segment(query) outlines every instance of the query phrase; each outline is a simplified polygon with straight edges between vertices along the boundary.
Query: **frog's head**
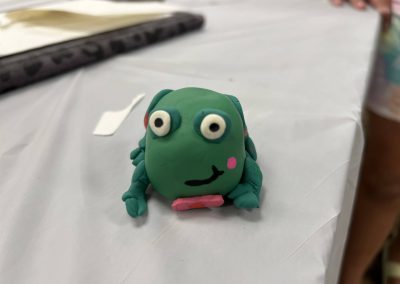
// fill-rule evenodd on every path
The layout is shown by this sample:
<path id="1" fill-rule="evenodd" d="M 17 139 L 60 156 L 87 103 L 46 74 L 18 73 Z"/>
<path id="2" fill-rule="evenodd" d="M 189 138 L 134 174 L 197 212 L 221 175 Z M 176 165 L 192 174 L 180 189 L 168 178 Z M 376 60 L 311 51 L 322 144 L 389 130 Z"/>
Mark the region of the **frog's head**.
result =
<path id="1" fill-rule="evenodd" d="M 151 103 L 145 116 L 146 138 L 145 167 L 151 183 L 158 192 L 170 199 L 182 197 L 216 194 L 227 194 L 239 183 L 243 172 L 244 161 L 246 156 L 245 141 L 247 133 L 242 111 L 239 101 L 234 97 L 222 94 L 209 90 L 197 88 L 185 88 L 177 90 L 163 90 L 156 95 Z"/>

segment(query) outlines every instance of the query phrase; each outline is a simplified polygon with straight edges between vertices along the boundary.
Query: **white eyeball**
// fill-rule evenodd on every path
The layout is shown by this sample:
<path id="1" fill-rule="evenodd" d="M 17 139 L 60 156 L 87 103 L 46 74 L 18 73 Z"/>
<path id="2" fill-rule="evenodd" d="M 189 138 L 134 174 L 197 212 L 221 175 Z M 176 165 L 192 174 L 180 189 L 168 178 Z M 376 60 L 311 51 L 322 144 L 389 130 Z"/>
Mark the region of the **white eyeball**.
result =
<path id="1" fill-rule="evenodd" d="M 202 121 L 200 127 L 200 131 L 202 135 L 206 138 L 210 140 L 215 140 L 221 137 L 222 137 L 225 132 L 226 128 L 226 123 L 224 119 L 224 118 L 219 115 L 215 114 L 210 114 L 206 116 L 205 116 Z"/>
<path id="2" fill-rule="evenodd" d="M 155 134 L 160 137 L 167 135 L 169 133 L 171 126 L 171 118 L 168 112 L 161 110 L 159 110 L 152 113 L 149 119 L 149 124 L 151 129 L 154 133 Z"/>

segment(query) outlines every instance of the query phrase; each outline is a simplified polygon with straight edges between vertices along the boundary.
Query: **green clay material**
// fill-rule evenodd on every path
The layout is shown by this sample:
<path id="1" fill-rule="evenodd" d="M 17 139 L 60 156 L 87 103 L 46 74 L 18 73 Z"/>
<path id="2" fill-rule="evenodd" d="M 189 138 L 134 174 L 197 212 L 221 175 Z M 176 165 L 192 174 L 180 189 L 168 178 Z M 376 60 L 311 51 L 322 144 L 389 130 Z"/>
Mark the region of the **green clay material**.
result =
<path id="1" fill-rule="evenodd" d="M 141 161 L 137 166 L 132 177 L 131 185 L 128 191 L 123 194 L 122 199 L 125 203 L 128 214 L 132 217 L 137 217 L 143 215 L 147 210 L 147 202 L 145 192 L 149 184 L 149 180 L 146 173 L 145 166 L 145 162 Z"/>
<path id="2" fill-rule="evenodd" d="M 248 135 L 245 139 L 245 147 L 247 152 L 248 152 L 252 159 L 257 160 L 257 154 L 255 146 L 252 140 Z"/>
<path id="3" fill-rule="evenodd" d="M 231 101 L 235 106 L 242 120 L 242 123 L 245 130 L 247 131 L 247 127 L 245 122 L 243 110 L 241 105 L 238 99 L 234 96 L 230 95 L 226 95 L 228 99 L 232 100 Z"/>
<path id="4" fill-rule="evenodd" d="M 239 102 L 235 97 L 200 88 L 186 88 L 173 91 L 164 89 L 155 96 L 148 109 L 145 120 L 147 128 L 145 138 L 139 142 L 139 148 L 131 152 L 131 158 L 137 166 L 130 189 L 123 196 L 129 214 L 133 217 L 139 216 L 147 210 L 145 191 L 149 183 L 159 193 L 171 201 L 178 198 L 219 194 L 231 199 L 238 208 L 259 208 L 259 198 L 262 180 L 262 174 L 255 160 L 257 156 L 253 142 L 248 135 L 242 109 Z M 212 140 L 206 139 L 200 130 L 201 120 L 209 114 L 216 114 L 224 119 L 226 126 L 225 132 L 218 139 Z M 164 136 L 156 137 L 147 123 L 149 115 L 158 110 L 163 110 L 169 112 L 171 119 L 171 128 L 168 134 Z"/>
<path id="5" fill-rule="evenodd" d="M 243 135 L 243 124 L 239 114 L 234 105 L 226 96 L 212 91 L 194 88 L 184 88 L 170 93 L 162 98 L 153 109 L 153 111 L 174 105 L 181 115 L 182 120 L 181 127 L 171 134 L 161 139 L 153 139 L 151 135 L 147 135 L 145 156 L 146 166 L 146 171 L 155 190 L 170 200 L 183 197 L 217 194 L 225 195 L 238 184 L 242 176 L 245 154 Z M 231 117 L 233 127 L 222 143 L 211 143 L 201 138 L 195 130 L 195 118 L 198 113 L 210 108 L 217 109 L 224 112 Z M 200 186 L 189 186 L 184 183 L 191 180 L 205 180 L 213 174 L 212 166 L 225 173 L 211 183 Z M 227 170 L 226 165 L 229 157 L 236 157 L 238 166 L 233 170 Z"/>
<path id="6" fill-rule="evenodd" d="M 234 204 L 239 208 L 254 208 L 259 207 L 259 197 L 262 184 L 262 180 L 263 176 L 255 160 L 248 155 L 246 159 L 242 179 L 240 183 L 234 190 L 229 193 L 228 197 L 234 200 Z"/>
<path id="7" fill-rule="evenodd" d="M 132 160 L 132 164 L 136 166 L 142 161 L 144 160 L 145 146 L 146 141 L 146 137 L 143 137 L 139 142 L 139 147 L 134 150 L 130 153 L 130 159 Z"/>
<path id="8" fill-rule="evenodd" d="M 169 93 L 173 91 L 173 90 L 168 89 L 164 89 L 157 93 L 152 100 L 147 110 L 147 113 L 151 113 L 154 108 L 163 97 Z"/>
<path id="9" fill-rule="evenodd" d="M 253 142 L 251 138 L 248 136 L 246 123 L 245 122 L 243 110 L 241 105 L 238 99 L 235 97 L 231 95 L 227 95 L 227 97 L 233 102 L 236 107 L 241 117 L 243 122 L 243 126 L 245 130 L 245 146 L 246 150 L 254 160 L 257 160 L 257 153 Z"/>

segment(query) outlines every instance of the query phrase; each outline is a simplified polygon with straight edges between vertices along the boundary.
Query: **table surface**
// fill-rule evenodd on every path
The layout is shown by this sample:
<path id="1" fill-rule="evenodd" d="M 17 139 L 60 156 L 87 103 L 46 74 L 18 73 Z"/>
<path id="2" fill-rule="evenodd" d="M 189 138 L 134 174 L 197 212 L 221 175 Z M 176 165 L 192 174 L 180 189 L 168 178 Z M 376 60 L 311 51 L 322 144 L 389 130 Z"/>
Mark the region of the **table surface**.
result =
<path id="1" fill-rule="evenodd" d="M 57 77 L 7 94 L 0 97 L 0 283 L 189 283 L 335 283 L 346 234 L 363 146 L 361 111 L 378 28 L 378 16 L 373 12 L 357 13 L 350 9 L 334 9 L 325 1 L 289 0 L 283 1 L 261 0 L 234 1 L 223 0 L 175 1 L 205 15 L 208 21 L 204 30 Z M 165 88 L 175 89 L 187 86 L 198 86 L 236 95 L 242 103 L 250 133 L 258 149 L 260 166 L 264 174 L 261 209 L 249 211 L 228 207 L 180 212 L 171 211 L 168 203 L 154 192 L 149 201 L 149 212 L 144 218 L 132 219 L 127 214 L 120 196 L 128 189 L 133 168 L 128 156 L 144 133 L 143 115 L 154 93 Z M 122 109 L 137 93 L 148 93 L 113 137 L 98 137 L 91 134 L 103 111 Z"/>

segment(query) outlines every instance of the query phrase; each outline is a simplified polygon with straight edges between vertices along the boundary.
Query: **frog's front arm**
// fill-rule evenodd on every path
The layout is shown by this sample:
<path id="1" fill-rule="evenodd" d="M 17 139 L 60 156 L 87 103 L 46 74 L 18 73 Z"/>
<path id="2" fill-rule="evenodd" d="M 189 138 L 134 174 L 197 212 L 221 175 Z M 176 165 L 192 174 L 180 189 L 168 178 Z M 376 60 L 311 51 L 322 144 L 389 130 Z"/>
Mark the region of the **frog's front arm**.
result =
<path id="1" fill-rule="evenodd" d="M 233 199 L 235 206 L 239 208 L 259 208 L 259 196 L 262 184 L 262 174 L 259 167 L 254 159 L 248 154 L 247 155 L 245 161 L 242 179 L 240 184 L 236 186 L 234 190 L 228 194 L 229 198 Z"/>
<path id="2" fill-rule="evenodd" d="M 130 154 L 130 159 L 132 160 L 132 164 L 136 166 L 142 161 L 143 161 L 145 156 L 145 152 L 146 136 L 144 136 L 139 142 L 139 147 L 133 150 Z"/>
<path id="3" fill-rule="evenodd" d="M 133 174 L 131 184 L 129 190 L 123 194 L 122 199 L 125 203 L 127 211 L 130 216 L 135 218 L 144 214 L 147 210 L 147 202 L 145 192 L 149 184 L 149 180 L 146 172 L 144 160 L 141 160 L 137 166 Z"/>

